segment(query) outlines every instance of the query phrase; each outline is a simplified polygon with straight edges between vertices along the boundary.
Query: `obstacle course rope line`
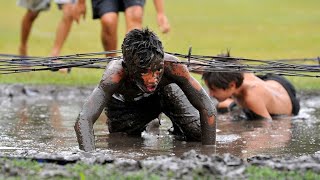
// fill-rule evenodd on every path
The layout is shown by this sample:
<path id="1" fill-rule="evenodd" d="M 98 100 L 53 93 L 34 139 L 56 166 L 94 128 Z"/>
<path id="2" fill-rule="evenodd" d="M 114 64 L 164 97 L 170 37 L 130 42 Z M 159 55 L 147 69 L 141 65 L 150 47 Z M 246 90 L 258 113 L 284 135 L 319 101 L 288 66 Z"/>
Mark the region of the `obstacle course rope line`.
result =
<path id="1" fill-rule="evenodd" d="M 268 60 L 264 60 L 244 58 L 234 57 L 212 56 L 204 55 L 191 55 L 191 47 L 190 47 L 187 55 L 183 54 L 167 52 L 166 53 L 173 55 L 179 58 L 179 61 L 170 61 L 174 63 L 179 63 L 187 65 L 190 71 L 195 72 L 232 72 L 237 71 L 259 73 L 261 74 L 266 73 L 272 73 L 280 75 L 308 77 L 320 77 L 320 57 L 312 58 L 278 59 Z M 20 56 L 8 54 L 0 54 L 0 74 L 7 74 L 40 71 L 50 70 L 55 71 L 64 68 L 85 68 L 104 69 L 107 63 L 113 60 L 118 60 L 122 59 L 122 56 L 108 57 L 95 57 L 98 56 L 104 56 L 108 54 L 121 53 L 121 50 L 116 50 L 112 51 L 98 52 L 89 53 L 75 54 L 53 57 Z M 300 62 L 304 62 L 304 64 L 298 63 Z"/>

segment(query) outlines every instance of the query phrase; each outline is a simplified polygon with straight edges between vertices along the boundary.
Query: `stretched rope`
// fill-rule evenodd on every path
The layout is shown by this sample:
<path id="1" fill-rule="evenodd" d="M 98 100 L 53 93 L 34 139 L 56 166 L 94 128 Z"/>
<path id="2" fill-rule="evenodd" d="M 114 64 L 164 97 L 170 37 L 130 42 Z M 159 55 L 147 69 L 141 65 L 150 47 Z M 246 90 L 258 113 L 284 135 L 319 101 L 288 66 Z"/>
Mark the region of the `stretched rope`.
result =
<path id="1" fill-rule="evenodd" d="M 179 63 L 187 65 L 191 72 L 232 72 L 236 71 L 247 72 L 251 72 L 259 74 L 272 73 L 280 75 L 308 77 L 320 77 L 320 57 L 312 58 L 279 59 L 269 60 L 252 59 L 246 58 L 199 55 L 191 55 L 191 47 L 190 47 L 187 55 L 183 54 L 166 52 L 177 57 L 181 60 L 179 61 L 173 61 L 173 63 Z M 121 55 L 113 57 L 97 57 L 116 53 L 121 54 L 121 50 L 115 50 L 113 51 L 98 52 L 66 55 L 65 56 L 49 57 L 21 56 L 7 54 L 0 54 L 0 74 L 8 74 L 25 72 L 29 72 L 50 70 L 54 71 L 65 68 L 83 68 L 104 69 L 107 63 L 113 60 L 118 60 L 123 59 Z"/>

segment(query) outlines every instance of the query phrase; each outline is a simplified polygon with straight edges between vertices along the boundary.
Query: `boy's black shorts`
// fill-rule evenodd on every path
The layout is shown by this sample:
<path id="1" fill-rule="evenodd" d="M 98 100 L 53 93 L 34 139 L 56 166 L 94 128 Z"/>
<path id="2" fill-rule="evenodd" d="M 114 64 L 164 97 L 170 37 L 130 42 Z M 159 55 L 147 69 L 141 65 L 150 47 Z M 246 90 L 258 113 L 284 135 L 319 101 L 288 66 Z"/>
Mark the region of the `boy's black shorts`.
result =
<path id="1" fill-rule="evenodd" d="M 92 3 L 93 19 L 101 18 L 99 17 L 103 16 L 105 13 L 114 12 L 118 13 L 116 12 L 124 11 L 129 7 L 137 5 L 143 7 L 144 7 L 145 1 L 146 0 L 92 0 Z"/>

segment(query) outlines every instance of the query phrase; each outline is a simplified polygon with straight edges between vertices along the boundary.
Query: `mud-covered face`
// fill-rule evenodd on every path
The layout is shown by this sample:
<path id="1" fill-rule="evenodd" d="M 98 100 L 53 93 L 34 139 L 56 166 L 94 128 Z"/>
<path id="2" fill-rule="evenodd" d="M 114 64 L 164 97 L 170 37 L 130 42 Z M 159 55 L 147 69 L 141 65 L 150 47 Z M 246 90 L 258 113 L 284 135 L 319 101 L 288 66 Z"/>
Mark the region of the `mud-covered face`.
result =
<path id="1" fill-rule="evenodd" d="M 150 68 L 138 68 L 134 76 L 134 80 L 136 83 L 136 84 L 143 92 L 150 93 L 156 90 L 157 87 L 162 77 L 164 70 L 164 64 L 163 60 L 160 60 L 152 62 Z"/>

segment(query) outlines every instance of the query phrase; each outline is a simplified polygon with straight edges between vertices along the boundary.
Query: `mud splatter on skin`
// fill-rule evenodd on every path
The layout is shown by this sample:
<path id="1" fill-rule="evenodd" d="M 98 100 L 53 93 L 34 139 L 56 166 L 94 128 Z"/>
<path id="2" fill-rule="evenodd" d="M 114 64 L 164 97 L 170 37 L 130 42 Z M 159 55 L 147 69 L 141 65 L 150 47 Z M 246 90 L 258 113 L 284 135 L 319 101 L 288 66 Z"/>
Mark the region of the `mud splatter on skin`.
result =
<path id="1" fill-rule="evenodd" d="M 127 66 L 123 67 L 123 63 L 118 61 L 119 62 L 112 62 L 107 68 L 99 87 L 95 89 L 89 99 L 84 105 L 77 122 L 76 129 L 81 149 L 85 149 L 90 150 L 94 149 L 93 142 L 94 142 L 93 133 L 91 130 L 96 119 L 102 111 L 105 106 L 113 95 L 117 94 L 124 102 L 131 99 L 135 99 L 141 96 L 145 96 L 142 93 L 146 92 L 134 86 L 134 82 L 132 82 L 132 78 L 128 78 L 133 74 L 125 70 Z M 202 143 L 208 145 L 215 144 L 216 134 L 215 108 L 214 107 L 208 96 L 197 81 L 193 78 L 191 76 L 185 66 L 182 65 L 171 68 L 176 65 L 172 63 L 166 64 L 165 69 L 174 69 L 174 71 L 162 70 L 163 64 L 163 59 L 156 59 L 156 62 L 151 64 L 151 69 L 157 73 L 155 80 L 160 81 L 153 85 L 157 88 L 151 89 L 154 91 L 148 91 L 148 86 L 145 87 L 145 81 L 143 81 L 143 86 L 147 91 L 148 93 L 153 92 L 160 93 L 160 90 L 171 83 L 176 83 L 183 91 L 187 97 L 191 103 L 200 113 L 200 119 L 197 121 L 201 121 Z M 141 72 L 137 71 L 137 74 L 141 77 Z M 90 122 L 80 122 L 85 120 L 86 119 Z M 80 125 L 89 126 L 89 128 L 80 126 Z M 129 113 L 127 117 L 133 117 Z M 125 86 L 129 84 L 131 83 L 131 86 Z M 117 77 L 121 75 L 121 79 Z M 153 119 L 149 119 L 150 122 Z M 151 79 L 155 77 L 152 76 Z"/>
<path id="2" fill-rule="evenodd" d="M 95 150 L 94 135 L 93 129 L 93 125 L 101 114 L 101 112 L 105 106 L 105 101 L 106 97 L 104 91 L 102 91 L 98 86 L 89 97 L 87 101 L 84 103 L 84 107 L 90 107 L 88 108 L 83 108 L 81 112 L 80 112 L 75 124 L 75 129 L 79 145 L 79 148 L 86 151 L 90 151 Z"/>
<path id="3" fill-rule="evenodd" d="M 175 79 L 175 83 L 183 90 L 189 100 L 195 108 L 199 111 L 200 115 L 201 126 L 202 136 L 202 143 L 206 145 L 214 145 L 216 138 L 216 111 L 215 107 L 207 94 L 199 83 L 190 74 L 186 66 L 181 64 L 173 63 L 169 62 L 165 62 L 166 66 L 165 71 L 168 71 L 165 74 L 166 77 Z M 167 55 L 164 57 L 170 61 L 179 61 L 175 56 Z"/>
<path id="4" fill-rule="evenodd" d="M 127 33 L 122 44 L 123 61 L 114 61 L 107 66 L 102 79 L 99 85 L 88 98 L 81 111 L 77 120 L 75 127 L 80 148 L 87 151 L 94 149 L 93 125 L 104 107 L 107 113 L 110 132 L 125 132 L 131 134 L 139 134 L 149 122 L 156 118 L 160 113 L 158 106 L 154 106 L 156 109 L 149 109 L 143 117 L 139 114 L 143 114 L 140 109 L 145 108 L 146 103 L 138 103 L 147 98 L 148 103 L 154 101 L 153 103 L 160 105 L 159 98 L 149 100 L 147 97 L 155 93 L 162 93 L 161 91 L 171 84 L 177 84 L 184 93 L 180 98 L 188 99 L 193 106 L 199 111 L 200 117 L 196 116 L 192 116 L 195 120 L 201 122 L 201 140 L 204 145 L 215 145 L 216 124 L 215 117 L 216 119 L 215 109 L 208 96 L 197 81 L 191 76 L 188 70 L 185 66 L 172 63 L 164 65 L 164 61 L 168 59 L 175 59 L 170 55 L 164 54 L 162 43 L 156 35 L 148 29 L 141 30 L 135 29 Z M 118 110 L 123 104 L 128 107 L 132 104 L 131 111 L 123 113 L 124 119 L 118 115 Z M 188 127 L 183 130 L 187 131 L 193 127 Z M 137 101 L 136 108 L 133 101 Z M 176 127 L 180 123 L 176 122 Z M 127 108 L 120 109 L 125 111 Z M 176 120 L 171 118 L 173 122 Z M 168 110 L 167 114 L 171 113 Z M 160 107 L 165 109 L 167 107 Z M 175 107 L 178 109 L 182 107 Z M 169 70 L 163 70 L 164 68 Z"/>
<path id="5" fill-rule="evenodd" d="M 143 92 L 148 93 L 152 92 L 156 90 L 157 86 L 161 80 L 164 70 L 163 72 L 164 64 L 162 57 L 161 59 L 155 59 L 152 63 L 150 68 L 138 68 L 138 71 L 131 75 L 134 78 L 132 78 L 136 83 L 136 84 Z"/>

